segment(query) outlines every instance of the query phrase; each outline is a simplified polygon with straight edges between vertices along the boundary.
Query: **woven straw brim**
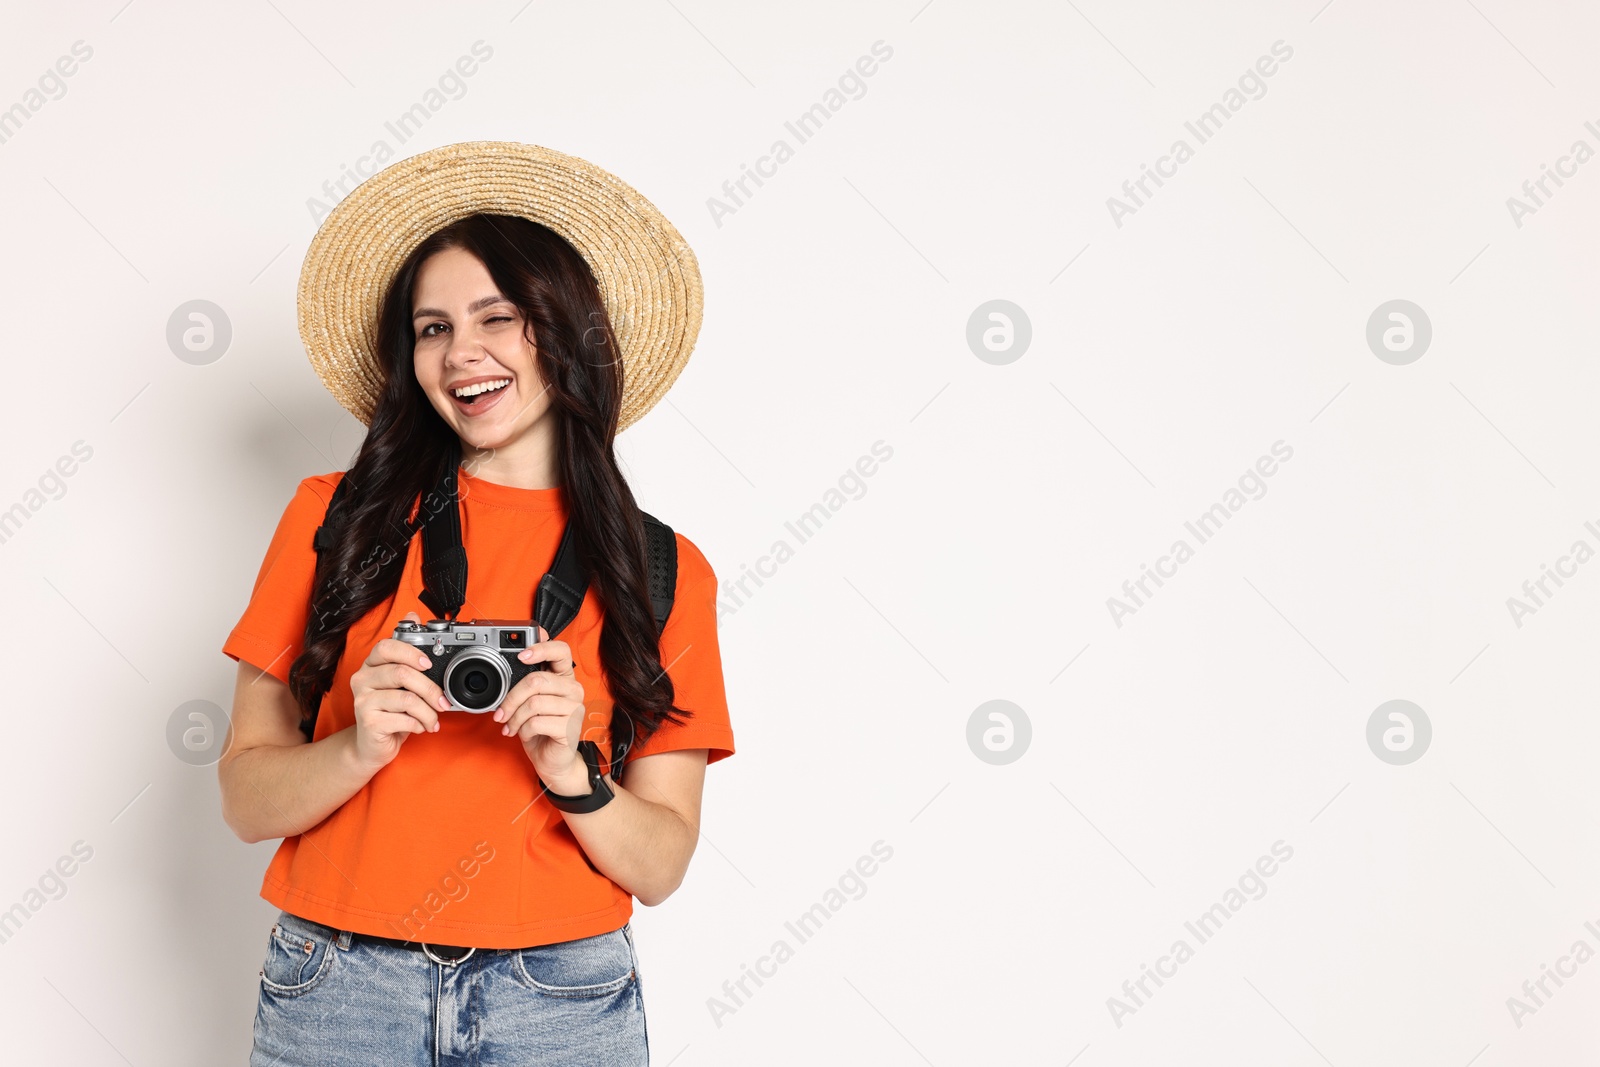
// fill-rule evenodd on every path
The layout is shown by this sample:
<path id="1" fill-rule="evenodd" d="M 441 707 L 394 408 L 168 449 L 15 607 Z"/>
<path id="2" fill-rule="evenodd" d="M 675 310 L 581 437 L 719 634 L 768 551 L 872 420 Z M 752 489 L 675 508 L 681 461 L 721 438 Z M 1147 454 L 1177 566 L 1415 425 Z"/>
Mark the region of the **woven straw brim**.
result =
<path id="1" fill-rule="evenodd" d="M 541 223 L 567 239 L 588 262 L 596 278 L 623 360 L 624 391 L 618 431 L 638 420 L 667 392 L 689 359 L 702 320 L 703 290 L 697 261 L 686 241 L 653 204 L 621 179 L 584 160 L 543 147 L 513 142 L 477 141 L 443 146 L 394 163 L 361 183 L 328 214 L 308 248 L 301 271 L 297 303 L 299 332 L 315 371 L 339 403 L 364 424 L 369 424 L 382 388 L 376 351 L 380 303 L 400 264 L 420 242 L 443 226 L 475 213 L 516 215 Z"/>

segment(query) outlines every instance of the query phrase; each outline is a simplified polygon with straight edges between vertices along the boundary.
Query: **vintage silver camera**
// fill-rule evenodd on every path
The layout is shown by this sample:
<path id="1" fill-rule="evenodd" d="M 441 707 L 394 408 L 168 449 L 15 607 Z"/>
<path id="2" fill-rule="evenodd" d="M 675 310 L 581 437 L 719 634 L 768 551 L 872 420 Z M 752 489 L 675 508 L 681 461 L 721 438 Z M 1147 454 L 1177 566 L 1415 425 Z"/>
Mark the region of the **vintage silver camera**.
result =
<path id="1" fill-rule="evenodd" d="M 453 710 L 483 713 L 500 706 L 512 687 L 529 672 L 548 669 L 546 663 L 523 664 L 516 655 L 537 641 L 537 626 L 533 621 L 509 620 L 473 620 L 466 622 L 435 619 L 422 624 L 407 620 L 397 623 L 393 638 L 420 647 L 431 660 L 430 668 L 422 672 L 440 685 Z"/>

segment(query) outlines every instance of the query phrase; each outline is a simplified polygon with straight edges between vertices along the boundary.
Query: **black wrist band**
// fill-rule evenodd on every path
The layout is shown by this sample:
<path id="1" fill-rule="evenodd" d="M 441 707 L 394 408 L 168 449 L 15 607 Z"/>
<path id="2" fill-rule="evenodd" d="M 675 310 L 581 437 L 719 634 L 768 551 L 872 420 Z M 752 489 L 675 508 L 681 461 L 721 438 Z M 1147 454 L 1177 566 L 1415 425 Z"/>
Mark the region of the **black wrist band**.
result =
<path id="1" fill-rule="evenodd" d="M 588 795 L 568 796 L 554 793 L 540 780 L 548 800 L 560 811 L 572 813 L 585 813 L 597 810 L 611 801 L 615 795 L 600 772 L 598 747 L 591 741 L 580 741 L 578 747 L 588 769 L 588 777 L 591 791 Z"/>

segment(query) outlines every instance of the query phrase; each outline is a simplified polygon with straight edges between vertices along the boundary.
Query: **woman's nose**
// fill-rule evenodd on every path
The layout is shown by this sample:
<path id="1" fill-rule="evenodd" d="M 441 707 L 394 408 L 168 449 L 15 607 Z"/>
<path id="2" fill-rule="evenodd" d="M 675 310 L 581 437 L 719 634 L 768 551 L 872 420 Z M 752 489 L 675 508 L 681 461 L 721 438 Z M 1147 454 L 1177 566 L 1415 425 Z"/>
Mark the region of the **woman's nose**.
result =
<path id="1" fill-rule="evenodd" d="M 456 343 L 451 346 L 447 354 L 447 364 L 456 367 L 468 366 L 482 359 L 482 354 L 474 343 Z"/>

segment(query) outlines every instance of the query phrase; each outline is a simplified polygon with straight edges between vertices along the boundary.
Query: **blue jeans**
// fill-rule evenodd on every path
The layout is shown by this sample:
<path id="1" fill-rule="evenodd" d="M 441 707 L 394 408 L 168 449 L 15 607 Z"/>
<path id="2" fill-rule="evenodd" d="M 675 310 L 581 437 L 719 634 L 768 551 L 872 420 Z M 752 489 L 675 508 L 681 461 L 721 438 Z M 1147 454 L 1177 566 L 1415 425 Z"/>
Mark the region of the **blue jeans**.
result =
<path id="1" fill-rule="evenodd" d="M 648 1045 L 638 961 L 629 924 L 607 933 L 526 949 L 478 949 L 457 962 L 437 962 L 426 953 L 370 941 L 281 911 L 269 937 L 261 978 L 250 1067 L 457 1067 L 560 1064 L 564 1067 L 648 1067 Z"/>

